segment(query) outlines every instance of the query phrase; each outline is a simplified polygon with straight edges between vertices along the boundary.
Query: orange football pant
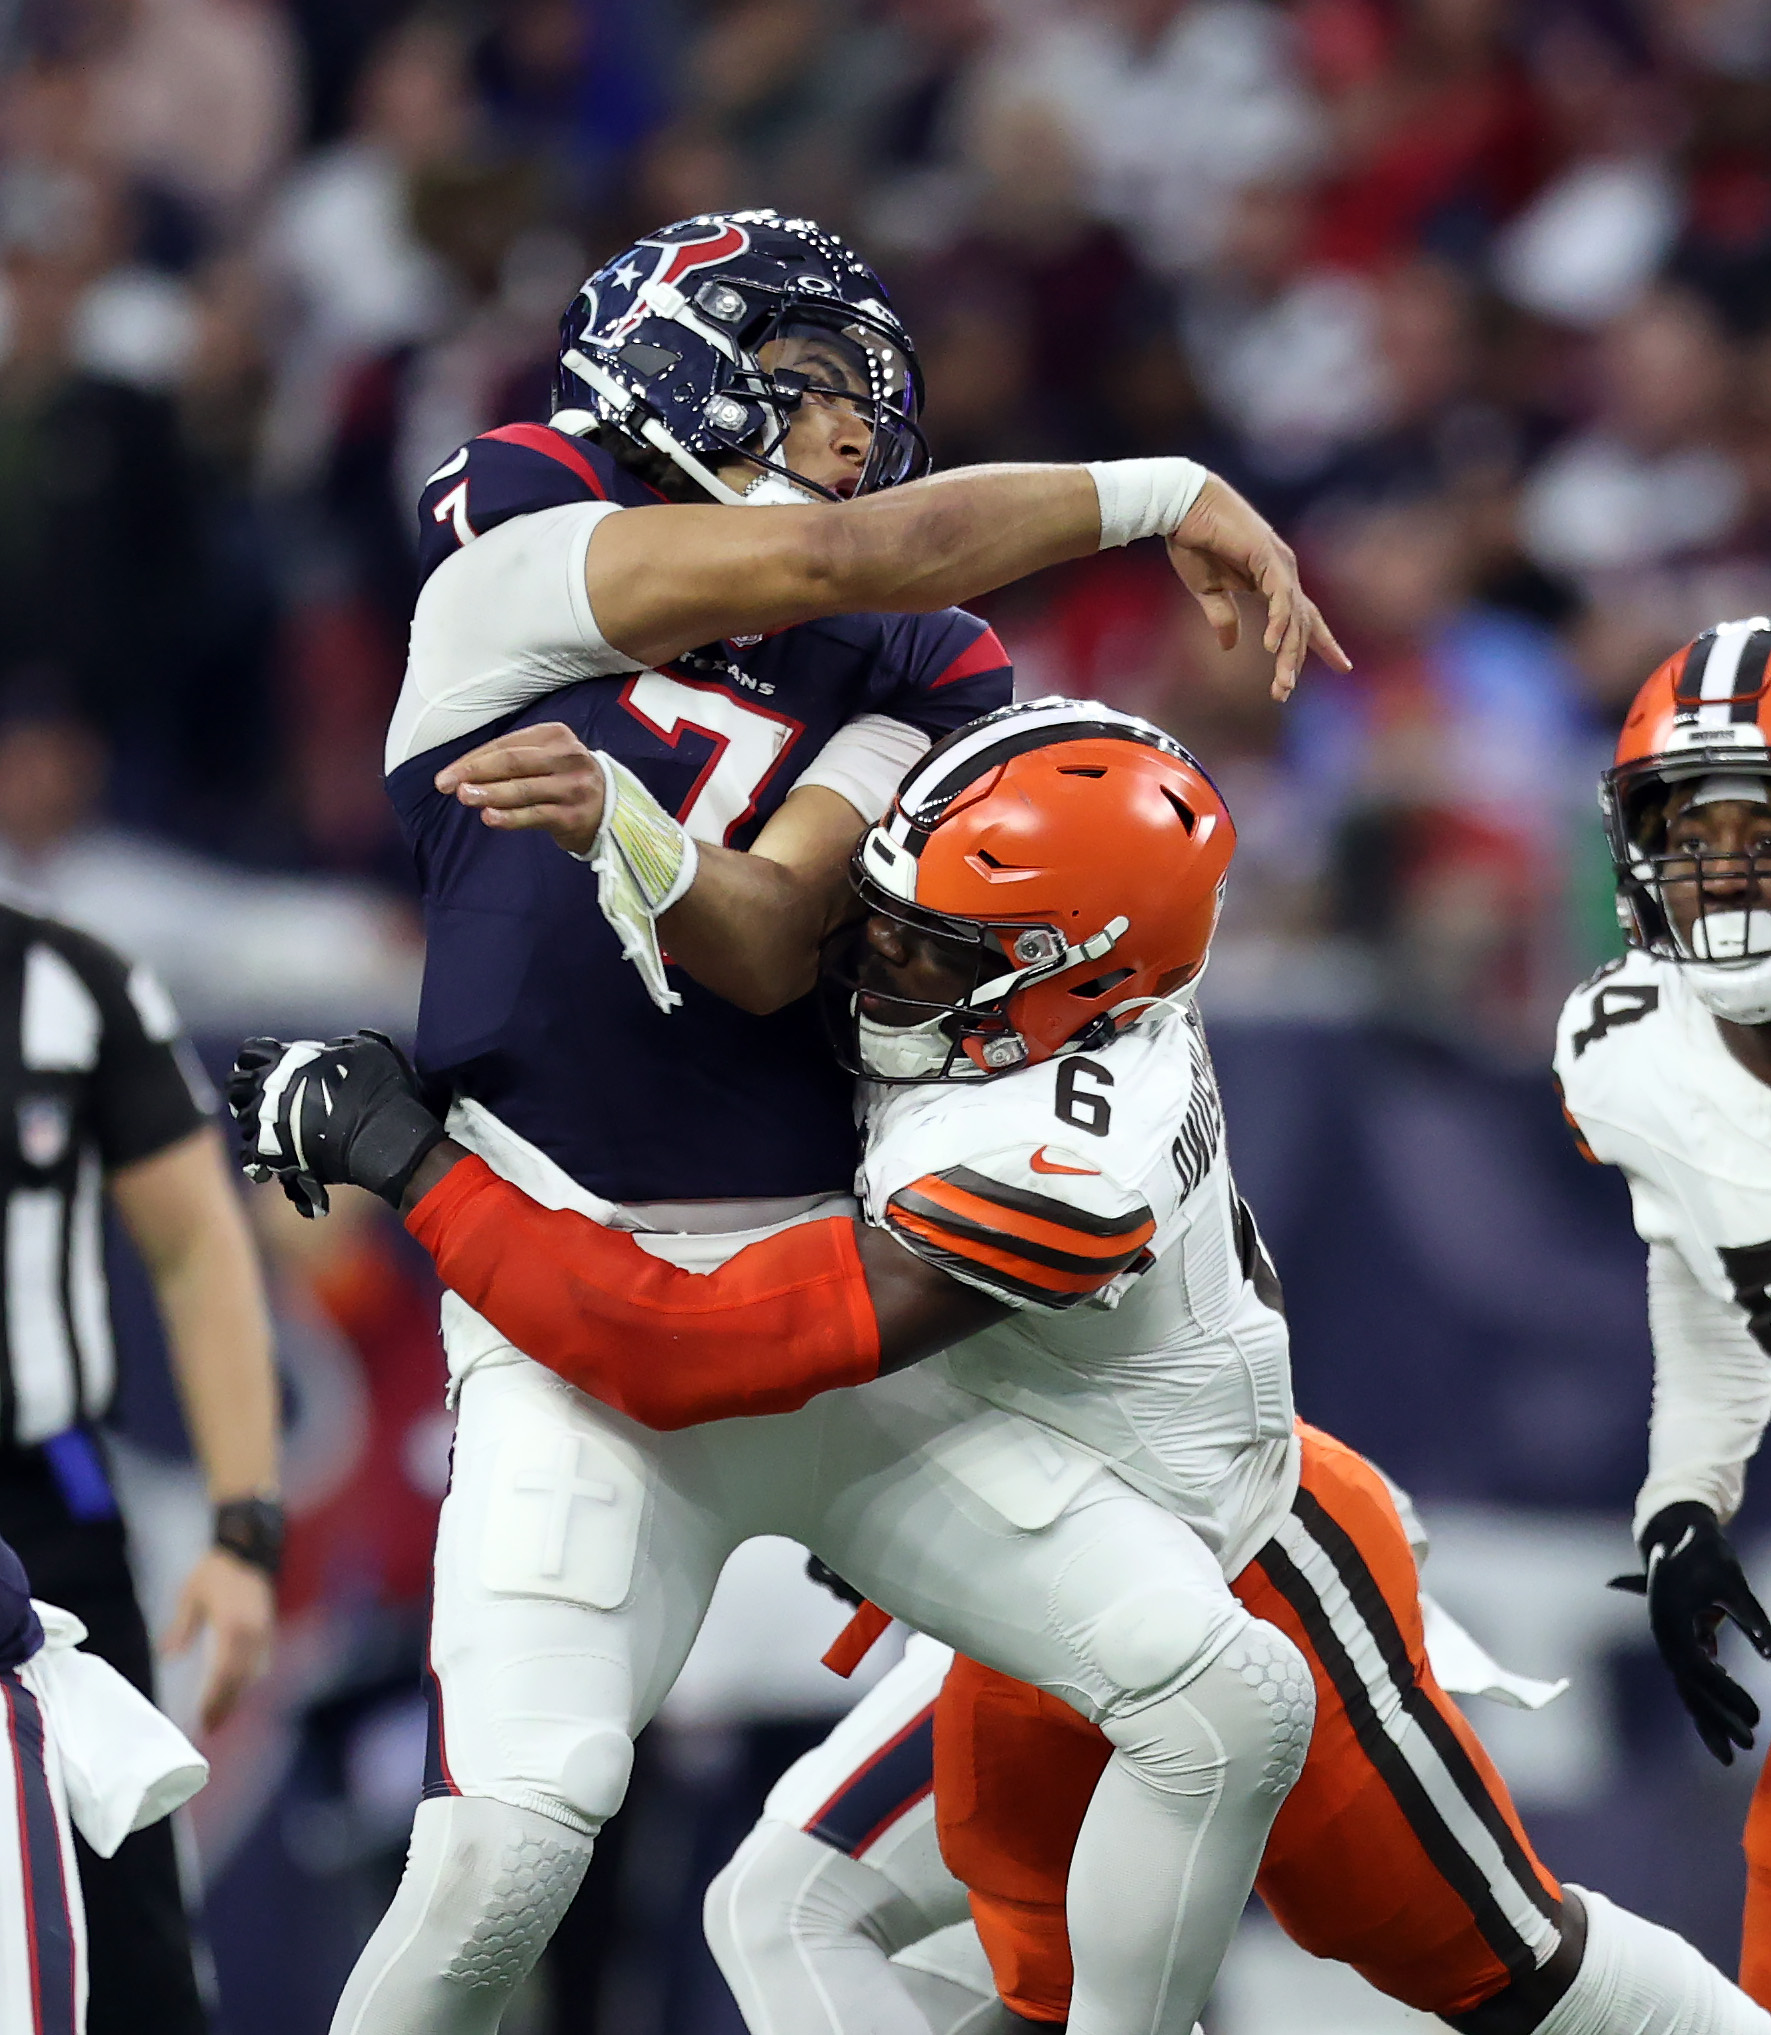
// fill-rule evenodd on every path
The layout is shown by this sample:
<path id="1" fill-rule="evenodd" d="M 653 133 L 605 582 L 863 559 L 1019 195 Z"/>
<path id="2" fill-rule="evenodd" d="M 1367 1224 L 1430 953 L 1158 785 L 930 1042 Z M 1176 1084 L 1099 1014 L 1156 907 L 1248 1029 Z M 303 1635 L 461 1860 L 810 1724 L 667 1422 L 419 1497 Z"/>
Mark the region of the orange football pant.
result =
<path id="1" fill-rule="evenodd" d="M 1386 1485 L 1369 1463 L 1327 1435 L 1302 1425 L 1301 1493 L 1286 1525 L 1232 1584 L 1249 1611 L 1284 1630 L 1312 1662 L 1317 1692 L 1316 1726 L 1304 1769 L 1275 1822 L 1256 1887 L 1284 1931 L 1310 1953 L 1350 1964 L 1383 1993 L 1432 2014 L 1464 2013 L 1539 1964 L 1554 1945 L 1561 1889 L 1534 1855 L 1504 1785 L 1465 1719 L 1439 1687 L 1426 1660 L 1415 1562 Z M 936 1803 L 943 1856 L 970 1892 L 972 1911 L 1004 2001 L 1030 2020 L 1063 2021 L 1072 1979 L 1063 1905 L 1069 1864 L 1085 1809 L 1111 1749 L 1099 1730 L 1062 1702 L 961 1658 L 954 1662 L 935 1708 Z"/>
<path id="2" fill-rule="evenodd" d="M 1771 1760 L 1767 1760 L 1759 1775 L 1745 1827 L 1744 1842 L 1747 1872 L 1739 1982 L 1742 1990 L 1763 2007 L 1771 2009 Z"/>

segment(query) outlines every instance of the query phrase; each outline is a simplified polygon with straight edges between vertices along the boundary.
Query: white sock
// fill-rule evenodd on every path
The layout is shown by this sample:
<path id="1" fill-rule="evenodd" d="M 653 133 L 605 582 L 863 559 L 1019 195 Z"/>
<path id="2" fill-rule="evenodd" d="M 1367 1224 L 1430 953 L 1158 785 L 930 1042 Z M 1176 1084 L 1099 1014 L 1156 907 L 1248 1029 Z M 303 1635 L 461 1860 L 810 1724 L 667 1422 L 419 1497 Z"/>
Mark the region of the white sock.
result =
<path id="1" fill-rule="evenodd" d="M 1742 1993 L 1684 1939 L 1615 1905 L 1602 1895 L 1572 1886 L 1588 1917 L 1587 1943 L 1581 1966 L 1571 1986 L 1535 2031 L 1535 2035 L 1771 2035 L 1771 2015 Z"/>

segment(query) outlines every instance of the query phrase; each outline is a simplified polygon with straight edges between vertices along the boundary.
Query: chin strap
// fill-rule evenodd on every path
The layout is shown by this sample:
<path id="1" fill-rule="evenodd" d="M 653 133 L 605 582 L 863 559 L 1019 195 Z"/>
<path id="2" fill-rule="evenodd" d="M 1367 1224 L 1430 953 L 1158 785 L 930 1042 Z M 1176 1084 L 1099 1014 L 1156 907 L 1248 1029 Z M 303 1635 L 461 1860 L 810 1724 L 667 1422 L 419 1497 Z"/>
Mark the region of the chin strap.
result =
<path id="1" fill-rule="evenodd" d="M 563 352 L 560 363 L 581 379 L 610 405 L 617 421 L 662 454 L 704 488 L 716 502 L 728 505 L 741 505 L 745 497 L 722 480 L 672 434 L 657 417 L 647 415 L 634 425 L 627 421 L 640 401 L 620 380 L 577 347 Z"/>

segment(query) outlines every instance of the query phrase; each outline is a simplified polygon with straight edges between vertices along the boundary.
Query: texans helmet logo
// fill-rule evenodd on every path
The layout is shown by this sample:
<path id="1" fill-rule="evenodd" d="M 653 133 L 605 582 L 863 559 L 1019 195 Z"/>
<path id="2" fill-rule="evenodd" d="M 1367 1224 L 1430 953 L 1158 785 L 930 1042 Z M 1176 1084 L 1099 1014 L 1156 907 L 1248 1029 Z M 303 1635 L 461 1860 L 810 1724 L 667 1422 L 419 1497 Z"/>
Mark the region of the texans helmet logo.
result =
<path id="1" fill-rule="evenodd" d="M 657 256 L 650 275 L 641 282 L 631 254 L 614 273 L 612 282 L 635 289 L 629 307 L 608 330 L 597 335 L 600 342 L 611 347 L 618 344 L 655 310 L 652 293 L 663 284 L 681 288 L 684 279 L 700 269 L 715 267 L 747 251 L 751 239 L 745 227 L 725 220 L 689 239 L 677 241 L 650 239 L 639 243 L 635 250 L 657 248 Z"/>

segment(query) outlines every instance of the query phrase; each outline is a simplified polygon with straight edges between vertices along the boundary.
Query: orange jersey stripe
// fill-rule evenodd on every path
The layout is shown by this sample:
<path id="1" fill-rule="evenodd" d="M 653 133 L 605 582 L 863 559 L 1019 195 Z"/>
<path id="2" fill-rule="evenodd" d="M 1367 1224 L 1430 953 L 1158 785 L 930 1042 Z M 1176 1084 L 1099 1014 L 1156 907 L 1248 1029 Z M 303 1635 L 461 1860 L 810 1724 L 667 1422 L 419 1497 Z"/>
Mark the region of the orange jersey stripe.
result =
<path id="1" fill-rule="evenodd" d="M 992 1278 L 992 1282 L 1028 1297 L 1047 1299 L 1080 1299 L 1102 1288 L 1124 1267 L 1118 1260 L 1091 1272 L 1067 1272 L 1031 1261 L 1010 1248 L 1000 1248 L 974 1237 L 968 1237 L 905 1209 L 895 1198 L 888 1210 L 892 1226 L 936 1247 L 940 1255 L 959 1260 Z"/>
<path id="2" fill-rule="evenodd" d="M 1084 1229 L 1079 1224 L 1090 1219 L 1077 1210 L 1078 1225 L 1034 1213 L 998 1198 L 955 1183 L 951 1175 L 924 1175 L 907 1190 L 1010 1239 L 1074 1258 L 1103 1261 L 1134 1254 L 1154 1235 L 1155 1221 L 1147 1209 L 1141 1207 L 1116 1220 L 1110 1231 Z M 1026 1201 L 1038 1200 L 1055 1209 L 1063 1206 L 1028 1194 Z"/>

